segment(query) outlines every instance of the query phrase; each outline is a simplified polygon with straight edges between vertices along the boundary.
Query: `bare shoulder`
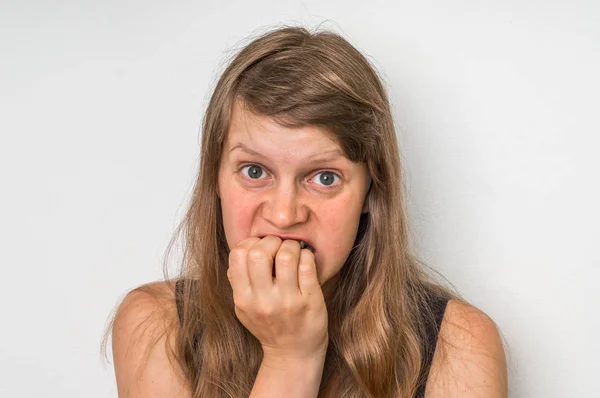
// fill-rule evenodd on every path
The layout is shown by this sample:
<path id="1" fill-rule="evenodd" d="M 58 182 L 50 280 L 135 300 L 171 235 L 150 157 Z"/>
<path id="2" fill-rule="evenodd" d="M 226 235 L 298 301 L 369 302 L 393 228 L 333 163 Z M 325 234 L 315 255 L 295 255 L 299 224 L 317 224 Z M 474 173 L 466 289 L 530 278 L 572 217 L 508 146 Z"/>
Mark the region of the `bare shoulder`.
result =
<path id="1" fill-rule="evenodd" d="M 178 367 L 174 355 L 174 346 L 176 335 L 173 329 L 177 324 L 177 315 L 174 297 L 174 285 L 166 282 L 154 282 L 140 287 L 130 292 L 125 298 L 117 310 L 112 331 L 112 349 L 119 398 L 151 397 L 190 397 L 189 391 Z"/>
<path id="2" fill-rule="evenodd" d="M 494 321 L 485 313 L 467 303 L 456 300 L 450 300 L 445 312 L 426 388 L 426 398 L 449 397 L 463 397 L 504 398 L 508 395 L 507 368 L 505 354 L 500 333 Z"/>

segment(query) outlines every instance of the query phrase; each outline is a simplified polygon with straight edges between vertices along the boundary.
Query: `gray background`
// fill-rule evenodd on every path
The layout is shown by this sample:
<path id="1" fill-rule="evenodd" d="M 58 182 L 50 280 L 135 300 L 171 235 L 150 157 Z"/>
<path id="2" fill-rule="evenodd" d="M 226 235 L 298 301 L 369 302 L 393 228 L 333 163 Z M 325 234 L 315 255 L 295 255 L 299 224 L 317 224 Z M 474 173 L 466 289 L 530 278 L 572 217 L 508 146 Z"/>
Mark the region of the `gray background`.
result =
<path id="1" fill-rule="evenodd" d="M 209 92 L 227 54 L 247 35 L 281 22 L 324 25 L 344 34 L 374 61 L 386 79 L 400 135 L 415 243 L 421 257 L 447 277 L 467 299 L 490 315 L 498 324 L 508 344 L 511 397 L 597 397 L 598 357 L 599 295 L 599 137 L 600 3 L 593 1 L 299 1 L 25 1 L 0 2 L 0 242 L 2 256 L 0 350 L 0 397 L 116 397 L 112 365 L 101 362 L 99 344 L 107 318 L 121 296 L 137 285 L 160 278 L 164 250 L 188 200 L 197 165 L 200 120 Z"/>

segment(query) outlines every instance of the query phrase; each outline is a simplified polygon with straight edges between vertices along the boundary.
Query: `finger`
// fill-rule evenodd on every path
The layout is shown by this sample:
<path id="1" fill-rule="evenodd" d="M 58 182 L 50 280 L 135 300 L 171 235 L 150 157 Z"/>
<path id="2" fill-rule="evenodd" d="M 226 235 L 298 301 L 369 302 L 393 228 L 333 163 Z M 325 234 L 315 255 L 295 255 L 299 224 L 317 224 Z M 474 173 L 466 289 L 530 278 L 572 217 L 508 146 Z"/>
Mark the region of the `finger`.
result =
<path id="1" fill-rule="evenodd" d="M 298 268 L 298 284 L 302 295 L 309 295 L 321 290 L 318 280 L 317 272 L 314 255 L 309 249 L 302 249 L 300 252 L 300 256 Z"/>
<path id="2" fill-rule="evenodd" d="M 227 276 L 234 291 L 240 292 L 250 287 L 250 281 L 247 264 L 247 258 L 248 250 L 261 240 L 258 238 L 254 237 L 243 240 L 239 243 L 229 252 Z"/>
<path id="3" fill-rule="evenodd" d="M 281 244 L 281 239 L 275 236 L 267 236 L 254 245 L 248 250 L 247 259 L 247 265 L 251 288 L 254 290 L 271 289 L 274 283 L 273 276 L 274 258 Z"/>
<path id="4" fill-rule="evenodd" d="M 300 245 L 298 241 L 294 240 L 285 240 L 281 245 L 275 257 L 275 268 L 276 272 L 275 283 L 284 291 L 288 293 L 293 293 L 297 294 L 299 289 L 298 280 L 298 267 L 300 256 Z"/>

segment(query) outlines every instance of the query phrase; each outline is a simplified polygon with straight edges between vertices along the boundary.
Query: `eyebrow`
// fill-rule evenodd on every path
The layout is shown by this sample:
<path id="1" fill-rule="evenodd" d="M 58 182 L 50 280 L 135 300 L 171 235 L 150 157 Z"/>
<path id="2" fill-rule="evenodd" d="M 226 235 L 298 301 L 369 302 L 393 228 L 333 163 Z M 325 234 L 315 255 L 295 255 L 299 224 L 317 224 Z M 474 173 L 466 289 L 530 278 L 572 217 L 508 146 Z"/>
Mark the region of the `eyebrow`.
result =
<path id="1" fill-rule="evenodd" d="M 342 151 L 338 148 L 334 149 L 315 154 L 308 157 L 311 161 L 322 162 L 331 161 L 336 159 L 340 157 L 345 157 Z M 229 152 L 231 154 L 234 150 L 238 149 L 246 153 L 268 160 L 268 158 L 262 154 L 251 149 L 242 143 L 238 143 L 232 147 Z"/>

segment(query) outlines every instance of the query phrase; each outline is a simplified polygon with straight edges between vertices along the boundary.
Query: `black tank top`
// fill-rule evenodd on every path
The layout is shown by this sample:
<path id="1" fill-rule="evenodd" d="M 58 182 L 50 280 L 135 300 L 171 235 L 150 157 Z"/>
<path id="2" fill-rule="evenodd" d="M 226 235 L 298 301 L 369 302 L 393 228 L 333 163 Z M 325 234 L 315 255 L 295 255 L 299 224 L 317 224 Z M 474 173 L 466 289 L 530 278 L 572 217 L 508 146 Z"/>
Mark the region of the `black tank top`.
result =
<path id="1" fill-rule="evenodd" d="M 427 302 L 423 305 L 427 305 L 435 315 L 436 324 L 427 327 L 427 344 L 425 357 L 423 359 L 423 364 L 421 374 L 423 377 L 424 382 L 418 387 L 415 398 L 424 398 L 426 383 L 433 358 L 437 342 L 439 330 L 441 327 L 443 317 L 449 298 L 430 295 L 427 298 Z M 182 323 L 183 315 L 183 280 L 177 280 L 175 288 L 175 294 L 176 306 L 180 323 Z"/>

